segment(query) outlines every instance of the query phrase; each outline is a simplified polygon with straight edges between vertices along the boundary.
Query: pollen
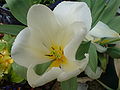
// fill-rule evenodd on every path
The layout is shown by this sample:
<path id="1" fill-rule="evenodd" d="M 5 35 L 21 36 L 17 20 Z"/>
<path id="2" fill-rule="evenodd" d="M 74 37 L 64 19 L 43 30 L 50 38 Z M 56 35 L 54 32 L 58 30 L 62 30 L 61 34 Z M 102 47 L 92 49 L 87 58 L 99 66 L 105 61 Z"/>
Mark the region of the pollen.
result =
<path id="1" fill-rule="evenodd" d="M 50 52 L 51 53 L 44 55 L 53 60 L 52 65 L 51 63 L 50 67 L 60 67 L 62 63 L 63 64 L 66 64 L 67 62 L 67 60 L 65 56 L 64 55 L 63 47 L 61 46 L 60 46 L 56 45 L 58 46 L 54 45 L 52 47 L 51 45 Z"/>

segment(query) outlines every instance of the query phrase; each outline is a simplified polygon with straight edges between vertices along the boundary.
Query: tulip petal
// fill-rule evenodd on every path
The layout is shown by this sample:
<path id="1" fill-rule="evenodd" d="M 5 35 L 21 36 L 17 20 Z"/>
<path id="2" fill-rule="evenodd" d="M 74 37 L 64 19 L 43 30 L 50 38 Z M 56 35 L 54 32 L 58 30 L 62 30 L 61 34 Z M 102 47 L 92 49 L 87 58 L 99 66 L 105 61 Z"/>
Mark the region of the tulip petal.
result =
<path id="1" fill-rule="evenodd" d="M 75 60 L 77 61 L 73 61 L 69 60 L 67 64 L 66 66 L 66 64 L 61 66 L 63 70 L 63 71 L 57 78 L 57 80 L 61 82 L 69 79 L 78 75 L 85 70 L 86 67 L 88 63 L 88 55 L 86 58 L 80 61 Z"/>
<path id="2" fill-rule="evenodd" d="M 36 29 L 39 30 L 39 29 L 43 31 L 47 31 L 46 30 L 52 33 L 52 29 L 54 33 L 54 30 L 58 30 L 56 29 L 58 25 L 58 22 L 53 12 L 52 13 L 52 9 L 51 11 L 47 6 L 40 4 L 35 4 L 37 5 L 33 5 L 29 10 L 27 16 L 28 26 L 32 28 L 32 29 Z"/>
<path id="3" fill-rule="evenodd" d="M 69 63 L 67 66 L 63 66 L 63 70 L 65 71 L 60 74 L 57 78 L 58 81 L 62 82 L 63 81 L 67 80 L 78 75 L 78 74 L 80 74 L 80 70 L 79 70 L 78 65 L 75 64 L 76 63 L 71 61 L 72 64 Z M 72 69 L 72 70 L 71 69 Z M 68 70 L 68 71 L 67 71 Z M 71 71 L 70 70 L 71 70 Z M 66 71 L 66 72 L 65 72 Z"/>
<path id="4" fill-rule="evenodd" d="M 30 29 L 28 28 L 26 28 L 20 32 L 16 38 L 14 43 L 12 47 L 11 55 L 12 57 L 15 61 L 17 63 L 23 66 L 27 67 L 32 64 L 41 63 L 43 63 L 49 61 L 48 58 L 45 58 L 44 53 L 44 52 L 48 52 L 46 48 L 45 50 L 45 48 L 41 46 L 41 48 L 36 47 L 34 42 L 33 44 L 31 40 L 31 36 Z"/>
<path id="5" fill-rule="evenodd" d="M 107 48 L 100 45 L 96 43 L 92 43 L 95 45 L 98 52 L 103 53 L 108 50 L 107 49 Z"/>
<path id="6" fill-rule="evenodd" d="M 72 29 L 71 31 L 71 27 L 67 27 L 69 28 L 63 28 L 62 30 L 58 31 L 58 35 L 57 33 L 55 38 L 57 38 L 55 40 L 56 44 L 60 45 L 64 47 L 71 41 L 74 35 L 74 33 Z"/>
<path id="7" fill-rule="evenodd" d="M 28 27 L 32 29 L 32 33 L 35 35 L 40 36 L 39 34 L 40 34 L 42 35 L 40 39 L 40 40 L 44 39 L 45 41 L 47 38 L 48 43 L 50 40 L 50 42 L 55 39 L 55 37 L 58 31 L 59 30 L 61 29 L 55 16 L 53 12 L 46 6 L 41 4 L 36 4 L 38 5 L 34 5 L 29 9 L 27 17 L 28 25 Z M 38 33 L 35 33 L 36 32 Z"/>
<path id="8" fill-rule="evenodd" d="M 100 21 L 96 24 L 96 25 L 88 34 L 98 38 L 109 37 L 113 38 L 114 37 L 119 37 L 119 34 L 113 30 L 108 27 L 107 25 Z"/>
<path id="9" fill-rule="evenodd" d="M 69 27 L 72 23 L 76 22 L 80 22 L 85 24 L 85 28 L 86 26 L 87 30 L 90 30 L 92 21 L 90 10 L 86 3 L 82 2 L 74 2 L 68 1 L 64 1 L 62 2 L 56 6 L 54 10 L 53 11 L 54 13 L 57 17 L 61 23 L 61 24 L 65 24 L 64 25 Z"/>
<path id="10" fill-rule="evenodd" d="M 62 72 L 60 68 L 58 67 L 54 67 L 50 69 L 50 70 L 46 72 L 42 75 L 40 76 L 35 73 L 33 69 L 35 65 L 30 65 L 27 72 L 27 80 L 30 85 L 30 86 L 34 88 L 35 87 L 41 86 L 57 78 L 60 73 Z"/>
<path id="11" fill-rule="evenodd" d="M 31 29 L 32 27 L 31 33 L 33 38 L 32 38 L 34 42 L 34 44 L 35 42 L 37 46 L 38 44 L 36 43 L 40 43 L 37 41 L 39 41 L 43 44 L 44 44 L 45 47 L 50 48 L 52 44 L 63 45 L 63 46 L 67 44 L 68 42 L 69 41 L 70 41 L 73 35 L 73 32 L 68 30 L 66 27 L 58 25 L 60 24 L 57 23 L 59 23 L 56 17 L 52 11 L 47 7 L 44 5 L 39 4 L 37 5 L 33 5 L 28 12 L 28 18 L 27 16 L 28 24 L 28 25 Z"/>
<path id="12" fill-rule="evenodd" d="M 86 29 L 84 24 L 79 22 L 77 22 L 71 25 L 71 29 L 74 31 L 74 35 L 72 39 L 66 46 L 64 50 L 64 53 L 66 57 L 70 60 L 75 60 L 76 52 L 79 46 L 86 35 L 87 33 L 87 29 Z"/>

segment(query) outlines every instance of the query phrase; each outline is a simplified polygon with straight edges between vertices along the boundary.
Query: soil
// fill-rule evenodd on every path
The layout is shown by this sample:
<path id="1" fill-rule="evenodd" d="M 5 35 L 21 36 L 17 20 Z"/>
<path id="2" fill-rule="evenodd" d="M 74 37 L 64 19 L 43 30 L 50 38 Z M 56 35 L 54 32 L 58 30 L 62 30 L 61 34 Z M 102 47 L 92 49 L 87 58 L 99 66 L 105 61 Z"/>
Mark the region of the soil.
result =
<path id="1" fill-rule="evenodd" d="M 13 83 L 8 82 L 4 83 L 4 85 L 0 87 L 0 90 L 61 90 L 60 85 L 60 83 L 55 80 L 53 81 L 48 83 L 43 86 L 35 88 L 31 88 L 27 83 L 23 83 L 19 84 Z M 90 81 L 86 82 L 87 87 L 88 86 L 87 90 L 107 90 L 95 80 L 94 81 Z"/>

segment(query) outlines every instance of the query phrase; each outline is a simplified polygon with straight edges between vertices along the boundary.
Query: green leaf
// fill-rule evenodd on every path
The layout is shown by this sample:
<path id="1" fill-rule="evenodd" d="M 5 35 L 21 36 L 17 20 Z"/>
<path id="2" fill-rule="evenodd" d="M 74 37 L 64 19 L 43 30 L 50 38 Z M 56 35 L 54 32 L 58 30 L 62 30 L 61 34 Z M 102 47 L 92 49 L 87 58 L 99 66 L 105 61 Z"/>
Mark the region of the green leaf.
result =
<path id="1" fill-rule="evenodd" d="M 52 62 L 51 61 L 46 63 L 36 65 L 34 68 L 35 72 L 39 75 L 42 75 L 48 68 Z"/>
<path id="2" fill-rule="evenodd" d="M 115 16 L 120 4 L 120 0 L 105 0 L 107 1 L 103 0 L 104 1 L 106 2 L 102 5 L 96 8 L 97 7 L 92 7 L 95 8 L 99 11 L 100 9 L 98 8 L 102 7 L 104 8 L 100 11 L 102 12 L 99 12 L 99 14 L 96 20 L 92 22 L 94 22 L 94 23 L 93 27 L 96 23 L 97 24 L 98 21 L 101 21 L 107 24 L 111 19 Z M 94 16 L 97 16 L 92 14 L 93 18 L 94 18 Z M 102 0 L 98 0 L 96 1 L 101 1 Z M 97 3 L 98 3 L 99 2 L 97 2 Z M 94 20 L 94 19 L 93 19 L 93 20 Z"/>
<path id="3" fill-rule="evenodd" d="M 27 20 L 26 16 L 27 18 L 27 13 L 29 9 L 33 4 L 33 0 L 6 0 L 7 4 L 11 11 L 14 17 L 20 21 L 22 23 L 26 25 L 27 24 Z"/>
<path id="4" fill-rule="evenodd" d="M 12 45 L 15 39 L 16 38 L 12 36 L 7 34 L 4 34 L 3 41 L 4 39 L 7 43 L 6 42 L 6 47 L 9 51 L 10 53 Z"/>
<path id="5" fill-rule="evenodd" d="M 91 68 L 93 72 L 97 72 L 96 71 L 98 65 L 98 62 L 97 53 L 95 45 L 91 43 L 89 50 L 89 63 L 88 63 Z"/>
<path id="6" fill-rule="evenodd" d="M 17 35 L 21 30 L 25 28 L 25 26 L 15 25 L 0 25 L 0 33 L 10 34 L 13 35 Z"/>
<path id="7" fill-rule="evenodd" d="M 11 35 L 5 34 L 4 35 L 3 40 L 7 41 L 7 42 L 13 37 Z"/>
<path id="8" fill-rule="evenodd" d="M 6 0 L 7 4 L 11 11 L 11 12 L 15 18 L 21 22 L 22 23 L 26 25 L 27 25 L 27 14 L 30 7 L 34 4 L 38 4 L 42 1 L 40 0 Z"/>
<path id="9" fill-rule="evenodd" d="M 119 26 L 120 22 L 120 16 L 116 16 L 115 18 L 114 16 L 110 22 L 108 22 L 108 26 L 112 29 L 119 33 L 120 33 L 120 24 Z"/>
<path id="10" fill-rule="evenodd" d="M 39 0 L 40 3 L 48 6 L 54 3 L 56 3 L 54 2 L 58 0 Z"/>
<path id="11" fill-rule="evenodd" d="M 0 51 L 1 51 L 5 48 L 6 44 L 2 42 L 0 42 Z"/>
<path id="12" fill-rule="evenodd" d="M 14 72 L 21 77 L 25 79 L 26 79 L 27 72 L 27 68 L 26 68 L 15 63 L 13 63 L 12 66 Z"/>
<path id="13" fill-rule="evenodd" d="M 91 9 L 92 19 L 92 27 L 93 27 L 98 23 L 96 22 L 101 21 L 107 24 L 116 14 L 118 7 L 119 9 L 120 4 L 120 0 L 76 0 L 79 1 L 86 2 L 90 8 Z"/>
<path id="14" fill-rule="evenodd" d="M 100 20 L 107 24 L 116 14 L 117 11 L 120 5 L 120 0 L 109 0 L 108 4 L 107 5 L 104 10 L 103 14 L 101 15 L 101 19 Z"/>
<path id="15" fill-rule="evenodd" d="M 7 46 L 8 49 L 10 53 L 11 52 L 11 48 L 15 39 L 15 37 L 13 37 L 8 41 Z"/>
<path id="16" fill-rule="evenodd" d="M 10 79 L 11 82 L 19 83 L 23 81 L 24 79 L 17 74 L 12 70 L 11 72 Z"/>
<path id="17" fill-rule="evenodd" d="M 73 77 L 75 78 L 72 78 L 66 81 L 61 82 L 61 89 L 64 90 L 77 90 L 77 77 Z"/>
<path id="18" fill-rule="evenodd" d="M 107 57 L 104 56 L 104 54 L 99 54 L 98 57 L 100 62 L 100 66 L 105 73 L 107 67 L 108 61 Z"/>
<path id="19" fill-rule="evenodd" d="M 99 18 L 103 12 L 106 6 L 106 1 L 104 0 L 76 0 L 79 1 L 86 2 L 87 4 L 90 8 L 92 16 L 92 27 L 94 27 L 98 21 Z"/>
<path id="20" fill-rule="evenodd" d="M 35 4 L 39 4 L 41 1 L 42 0 L 30 0 Z"/>
<path id="21" fill-rule="evenodd" d="M 87 3 L 87 4 L 89 7 L 90 9 L 92 4 L 90 3 L 92 3 L 91 0 L 76 0 L 79 1 L 83 2 Z"/>
<path id="22" fill-rule="evenodd" d="M 91 2 L 94 2 L 94 5 L 91 6 L 93 6 L 91 11 L 92 15 L 92 20 L 93 18 L 92 22 L 94 26 L 98 21 L 97 21 L 104 10 L 106 6 L 106 4 L 105 0 L 94 0 Z"/>
<path id="23" fill-rule="evenodd" d="M 88 53 L 88 52 L 90 45 L 91 42 L 83 42 L 78 49 L 76 53 L 76 59 L 79 60 L 81 60 L 86 57 L 85 56 L 84 54 L 87 53 Z"/>
<path id="24" fill-rule="evenodd" d="M 110 48 L 109 49 L 108 47 L 107 52 L 112 58 L 120 58 L 120 48 L 114 47 Z"/>

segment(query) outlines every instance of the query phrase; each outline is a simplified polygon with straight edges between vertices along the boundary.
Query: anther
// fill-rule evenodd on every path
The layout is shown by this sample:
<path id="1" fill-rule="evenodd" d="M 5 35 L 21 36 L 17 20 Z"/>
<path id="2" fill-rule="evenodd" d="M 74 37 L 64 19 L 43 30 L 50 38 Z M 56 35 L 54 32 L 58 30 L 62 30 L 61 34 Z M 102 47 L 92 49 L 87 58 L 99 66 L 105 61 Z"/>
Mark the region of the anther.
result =
<path id="1" fill-rule="evenodd" d="M 45 56 L 47 56 L 52 57 L 53 55 L 46 54 Z"/>
<path id="2" fill-rule="evenodd" d="M 56 49 L 54 47 L 50 47 L 54 50 Z"/>

